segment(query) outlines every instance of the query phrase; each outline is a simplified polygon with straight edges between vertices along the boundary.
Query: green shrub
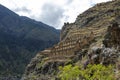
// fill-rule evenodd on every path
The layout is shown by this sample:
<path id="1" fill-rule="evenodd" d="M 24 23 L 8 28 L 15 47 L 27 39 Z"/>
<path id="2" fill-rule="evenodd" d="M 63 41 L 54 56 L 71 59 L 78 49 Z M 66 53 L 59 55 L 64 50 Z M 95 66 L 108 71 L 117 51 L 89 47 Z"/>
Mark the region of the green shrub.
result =
<path id="1" fill-rule="evenodd" d="M 97 65 L 88 65 L 86 69 L 82 69 L 82 67 L 80 66 L 75 66 L 69 65 L 62 67 L 58 68 L 60 69 L 60 72 L 58 76 L 61 80 L 115 80 L 114 75 L 113 66 L 109 65 L 110 66 L 106 66 L 99 64 Z"/>
<path id="2" fill-rule="evenodd" d="M 68 65 L 64 67 L 60 67 L 59 69 L 61 70 L 61 74 L 60 72 L 59 76 L 61 79 L 62 80 L 73 80 L 79 77 L 80 71 L 79 67 L 77 66 L 72 67 L 72 65 Z"/>

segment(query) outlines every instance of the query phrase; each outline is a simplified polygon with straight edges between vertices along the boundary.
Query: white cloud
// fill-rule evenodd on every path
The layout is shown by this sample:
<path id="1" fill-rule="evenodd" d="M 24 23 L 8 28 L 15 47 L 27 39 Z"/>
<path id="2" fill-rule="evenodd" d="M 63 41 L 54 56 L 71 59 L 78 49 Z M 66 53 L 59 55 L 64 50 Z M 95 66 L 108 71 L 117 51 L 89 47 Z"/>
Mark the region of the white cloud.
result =
<path id="1" fill-rule="evenodd" d="M 59 24 L 60 25 L 61 24 L 61 20 L 64 16 L 63 15 L 64 11 L 65 11 L 62 7 L 55 4 L 54 5 L 49 3 L 47 3 L 43 5 L 41 11 L 42 9 L 42 12 L 38 20 L 40 19 L 42 21 L 50 25 L 55 25 L 53 26 L 57 28 Z"/>
<path id="2" fill-rule="evenodd" d="M 103 2 L 112 1 L 110 0 L 90 0 L 95 3 L 99 3 Z"/>
<path id="3" fill-rule="evenodd" d="M 77 16 L 84 11 L 92 6 L 97 3 L 109 1 L 111 0 L 0 0 L 0 4 L 1 4 L 7 7 L 20 15 L 29 17 L 35 19 L 39 21 L 42 21 L 47 24 L 53 26 L 57 28 L 61 28 L 65 21 L 66 22 L 74 22 Z M 46 8 L 48 9 L 50 10 L 43 10 L 43 7 L 47 6 L 50 7 L 49 5 L 53 6 L 51 7 L 53 8 Z M 28 12 L 25 11 L 29 10 L 28 11 Z M 44 4 L 49 4 L 47 5 Z M 51 15 L 53 16 L 50 16 Z"/>

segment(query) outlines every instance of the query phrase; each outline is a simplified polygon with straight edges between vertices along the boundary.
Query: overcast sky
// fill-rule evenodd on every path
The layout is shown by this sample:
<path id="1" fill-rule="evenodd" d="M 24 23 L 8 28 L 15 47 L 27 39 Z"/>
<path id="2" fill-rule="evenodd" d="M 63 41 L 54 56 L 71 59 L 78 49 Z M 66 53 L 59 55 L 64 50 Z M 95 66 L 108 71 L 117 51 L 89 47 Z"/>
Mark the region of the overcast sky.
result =
<path id="1" fill-rule="evenodd" d="M 0 4 L 1 4 L 7 7 L 13 11 L 17 13 L 22 16 L 26 16 L 29 17 L 38 21 L 41 21 L 58 29 L 59 29 L 63 26 L 64 22 L 74 22 L 76 18 L 79 14 L 83 12 L 97 3 L 109 1 L 111 0 L 0 0 Z"/>

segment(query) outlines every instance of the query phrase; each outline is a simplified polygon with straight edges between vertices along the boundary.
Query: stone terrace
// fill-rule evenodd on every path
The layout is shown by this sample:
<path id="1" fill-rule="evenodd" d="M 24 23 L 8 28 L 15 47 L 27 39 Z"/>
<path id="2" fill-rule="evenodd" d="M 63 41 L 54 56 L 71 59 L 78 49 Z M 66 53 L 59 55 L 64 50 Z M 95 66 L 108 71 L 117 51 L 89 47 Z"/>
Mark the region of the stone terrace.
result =
<path id="1" fill-rule="evenodd" d="M 56 45 L 55 45 L 51 48 L 47 49 L 43 51 L 42 50 L 42 54 L 47 56 L 48 57 L 47 60 L 55 60 L 53 61 L 58 60 L 64 60 L 68 59 L 73 56 L 74 56 L 75 52 L 79 51 L 86 46 L 88 46 L 95 38 L 96 37 L 100 37 L 98 36 L 106 34 L 104 32 L 108 29 L 106 28 L 102 28 L 90 27 L 86 27 L 84 28 L 76 29 L 69 31 L 69 32 L 66 39 L 62 40 L 61 42 Z M 103 33 L 100 32 L 102 31 Z"/>

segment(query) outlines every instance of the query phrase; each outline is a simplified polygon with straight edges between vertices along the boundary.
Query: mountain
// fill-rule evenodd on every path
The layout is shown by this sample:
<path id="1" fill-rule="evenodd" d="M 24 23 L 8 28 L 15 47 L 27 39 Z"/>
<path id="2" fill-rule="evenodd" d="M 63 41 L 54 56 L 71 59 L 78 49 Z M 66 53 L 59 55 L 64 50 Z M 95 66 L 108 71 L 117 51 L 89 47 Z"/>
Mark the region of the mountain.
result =
<path id="1" fill-rule="evenodd" d="M 52 27 L 41 22 L 37 21 L 34 20 L 24 16 L 20 16 L 7 8 L 1 5 L 0 6 L 0 75 L 4 76 L 13 75 L 18 75 L 18 76 L 22 74 L 24 70 L 26 65 L 28 64 L 31 59 L 31 58 L 35 56 L 37 52 L 49 47 L 50 47 L 55 44 L 59 42 L 59 39 L 60 31 Z"/>
<path id="2" fill-rule="evenodd" d="M 25 72 L 22 78 L 22 80 L 70 80 L 69 78 L 69 77 L 73 77 L 71 80 L 89 80 L 91 76 L 95 78 L 94 79 L 90 79 L 93 80 L 100 80 L 95 77 L 100 76 L 99 75 L 91 73 L 89 74 L 91 75 L 85 76 L 89 79 L 85 79 L 84 74 L 87 74 L 87 73 L 83 73 L 83 74 L 79 75 L 77 70 L 79 69 L 78 66 L 84 66 L 83 67 L 81 71 L 82 71 L 89 67 L 88 65 L 92 65 L 92 66 L 96 65 L 101 64 L 105 66 L 111 65 L 115 65 L 113 69 L 110 69 L 115 71 L 114 75 L 115 73 L 114 79 L 110 79 L 106 78 L 109 80 L 118 80 L 120 79 L 119 75 L 120 69 L 120 0 L 115 0 L 104 3 L 101 3 L 96 5 L 79 15 L 74 23 L 65 23 L 61 31 L 60 40 L 60 42 L 52 47 L 38 53 L 31 61 L 26 68 Z M 71 68 L 71 66 L 65 66 L 67 65 L 72 65 L 74 68 Z M 76 71 L 72 73 L 71 73 L 74 69 Z M 64 73 L 64 75 L 58 75 L 62 73 Z M 88 68 L 88 73 L 91 72 Z M 104 74 L 104 70 L 102 75 L 107 75 L 105 74 Z M 90 70 L 93 72 L 95 72 L 94 70 Z M 75 79 L 75 76 L 79 76 L 77 77 Z M 100 79 L 103 80 L 107 80 L 105 79 Z M 64 67 L 63 69 L 60 67 Z M 77 66 L 78 67 L 75 67 L 73 66 Z M 74 76 L 69 76 L 72 75 Z"/>

